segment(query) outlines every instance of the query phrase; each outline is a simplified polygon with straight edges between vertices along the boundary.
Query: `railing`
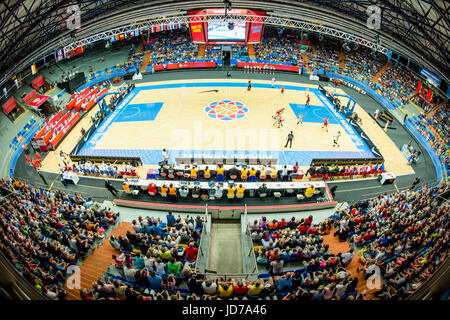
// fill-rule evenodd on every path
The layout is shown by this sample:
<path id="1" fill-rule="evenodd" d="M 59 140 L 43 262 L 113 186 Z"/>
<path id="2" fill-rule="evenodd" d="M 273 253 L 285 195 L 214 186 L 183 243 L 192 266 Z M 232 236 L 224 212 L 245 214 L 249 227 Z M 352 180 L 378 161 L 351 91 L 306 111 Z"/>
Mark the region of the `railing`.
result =
<path id="1" fill-rule="evenodd" d="M 208 259 L 209 257 L 210 235 L 210 229 L 211 223 L 209 218 L 208 205 L 207 203 L 205 207 L 204 221 L 202 230 L 201 235 L 197 258 L 195 264 L 195 268 L 199 273 L 204 273 L 207 268 L 209 263 Z"/>
<path id="2" fill-rule="evenodd" d="M 201 273 L 211 280 L 218 279 L 223 279 L 223 281 L 226 281 L 231 279 L 238 280 L 254 280 L 258 278 L 258 273 L 236 274 L 220 274 L 209 272 L 203 272 L 205 273 Z"/>
<path id="3" fill-rule="evenodd" d="M 257 273 L 258 269 L 255 255 L 253 246 L 253 242 L 251 238 L 251 234 L 248 228 L 247 206 L 245 203 L 245 208 L 243 217 L 241 217 L 241 226 L 242 236 L 241 240 L 242 250 L 242 254 L 243 274 L 252 274 Z"/>

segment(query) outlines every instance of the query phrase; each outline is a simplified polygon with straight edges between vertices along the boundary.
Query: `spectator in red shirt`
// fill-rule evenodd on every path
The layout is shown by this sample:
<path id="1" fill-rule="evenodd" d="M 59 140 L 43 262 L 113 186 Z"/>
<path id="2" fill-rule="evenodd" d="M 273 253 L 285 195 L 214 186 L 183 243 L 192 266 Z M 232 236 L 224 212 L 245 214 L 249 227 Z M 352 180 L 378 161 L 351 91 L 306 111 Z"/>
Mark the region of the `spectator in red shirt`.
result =
<path id="1" fill-rule="evenodd" d="M 243 296 L 247 293 L 248 289 L 248 288 L 240 279 L 237 283 L 237 285 L 233 286 L 233 289 L 234 295 L 239 296 Z"/>
<path id="2" fill-rule="evenodd" d="M 148 193 L 152 193 L 152 194 L 156 195 L 157 191 L 157 188 L 155 184 L 154 183 L 150 183 L 148 187 Z"/>
<path id="3" fill-rule="evenodd" d="M 187 260 L 191 260 L 195 261 L 197 257 L 198 249 L 195 247 L 193 242 L 192 241 L 186 249 L 186 253 L 185 258 Z"/>
<path id="4" fill-rule="evenodd" d="M 299 228 L 298 226 L 301 235 L 306 235 L 306 234 L 308 230 L 308 226 L 303 223 L 299 225 Z"/>
<path id="5" fill-rule="evenodd" d="M 280 222 L 278 222 L 278 228 L 282 229 L 285 228 L 286 224 L 285 218 L 282 218 Z"/>

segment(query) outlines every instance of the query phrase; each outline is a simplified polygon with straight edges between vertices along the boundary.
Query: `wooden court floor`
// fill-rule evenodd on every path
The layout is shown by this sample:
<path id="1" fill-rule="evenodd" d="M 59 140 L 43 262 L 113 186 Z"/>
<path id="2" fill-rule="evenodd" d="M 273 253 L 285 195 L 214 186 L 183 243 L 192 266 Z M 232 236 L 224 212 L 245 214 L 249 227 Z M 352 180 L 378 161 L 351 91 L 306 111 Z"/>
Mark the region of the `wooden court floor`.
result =
<path id="1" fill-rule="evenodd" d="M 236 150 L 299 151 L 329 151 L 358 152 L 358 148 L 340 124 L 333 119 L 333 115 L 326 112 L 326 108 L 314 91 L 315 85 L 285 82 L 276 82 L 276 88 L 271 88 L 270 81 L 252 80 L 252 88 L 249 92 L 246 87 L 235 87 L 234 83 L 247 83 L 242 79 L 215 79 L 205 80 L 190 80 L 168 81 L 136 84 L 136 87 L 142 89 L 131 101 L 116 121 L 112 123 L 94 147 L 98 149 L 142 149 L 225 150 Z M 362 127 L 371 140 L 375 143 L 384 157 L 386 170 L 391 171 L 399 175 L 415 173 L 399 150 L 387 135 L 358 104 L 355 109 L 362 119 Z M 80 131 L 82 127 L 87 128 L 91 114 L 95 113 L 99 106 L 95 106 L 88 116 L 83 119 L 79 123 L 60 145 L 55 152 L 51 152 L 43 162 L 43 171 L 57 171 L 60 150 L 69 153 L 81 136 Z M 244 105 L 247 111 L 241 118 L 227 121 L 213 118 L 205 111 L 210 104 L 218 101 L 231 101 Z M 230 86 L 175 87 L 178 84 L 200 83 L 229 82 Z M 284 122 L 282 128 L 277 128 L 273 115 L 279 108 L 284 108 L 283 116 Z M 297 119 L 290 104 L 297 104 L 305 116 L 303 124 L 297 124 Z M 309 88 L 311 109 L 305 109 L 306 92 L 302 90 L 288 90 L 289 86 Z M 154 112 L 146 113 L 141 111 L 153 103 L 162 103 L 162 107 Z M 285 148 L 286 138 L 291 130 L 294 135 L 292 148 Z M 236 109 L 236 104 L 225 104 L 221 109 L 222 114 L 228 110 L 232 114 Z M 339 141 L 340 147 L 333 147 L 333 141 L 338 131 L 342 134 Z M 324 116 L 329 116 L 328 132 L 322 128 Z M 144 178 L 147 166 L 143 166 L 140 171 Z M 162 86 L 157 89 L 145 89 L 155 85 Z M 265 84 L 266 88 L 256 88 L 257 84 Z M 284 93 L 278 88 L 285 85 Z M 337 89 L 337 93 L 345 93 L 341 90 Z"/>

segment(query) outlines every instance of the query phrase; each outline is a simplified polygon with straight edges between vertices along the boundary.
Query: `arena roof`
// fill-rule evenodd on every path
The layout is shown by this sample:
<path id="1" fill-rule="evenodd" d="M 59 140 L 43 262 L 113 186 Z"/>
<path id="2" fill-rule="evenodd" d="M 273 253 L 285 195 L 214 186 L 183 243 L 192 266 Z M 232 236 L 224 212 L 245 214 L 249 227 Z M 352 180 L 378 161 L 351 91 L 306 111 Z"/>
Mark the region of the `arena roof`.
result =
<path id="1" fill-rule="evenodd" d="M 450 36 L 449 11 L 450 5 L 449 1 L 431 0 L 275 0 L 231 0 L 233 8 L 243 8 L 262 9 L 273 15 L 298 19 L 331 27 L 367 38 L 367 40 L 376 41 L 378 34 L 382 45 L 427 67 L 448 80 L 450 76 L 449 59 Z M 223 8 L 223 0 L 199 0 L 195 1 L 185 0 L 151 1 L 135 0 L 79 0 L 75 1 L 41 0 L 11 0 L 0 3 L 0 65 L 1 83 L 46 54 L 51 53 L 76 40 L 104 31 L 150 17 L 157 17 L 183 13 L 190 9 L 211 8 Z M 66 9 L 73 4 L 78 5 L 81 13 L 81 28 L 74 33 L 67 28 L 66 20 L 68 16 Z M 378 30 L 368 29 L 367 24 L 368 15 L 366 11 L 369 5 L 377 5 L 381 10 L 381 28 Z"/>

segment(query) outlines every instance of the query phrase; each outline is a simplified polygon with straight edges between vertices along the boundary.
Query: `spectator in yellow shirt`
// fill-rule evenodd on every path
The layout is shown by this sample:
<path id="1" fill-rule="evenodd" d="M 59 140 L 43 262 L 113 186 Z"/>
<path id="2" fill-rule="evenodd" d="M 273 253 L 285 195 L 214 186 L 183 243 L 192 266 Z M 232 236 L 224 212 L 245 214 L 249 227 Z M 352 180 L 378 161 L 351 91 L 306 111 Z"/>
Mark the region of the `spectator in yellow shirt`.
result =
<path id="1" fill-rule="evenodd" d="M 206 168 L 204 170 L 204 178 L 209 179 L 211 176 L 210 170 L 211 171 L 207 165 Z"/>
<path id="2" fill-rule="evenodd" d="M 174 187 L 172 183 L 169 186 L 169 198 L 174 201 L 176 201 L 177 197 L 177 191 L 176 187 Z"/>
<path id="3" fill-rule="evenodd" d="M 233 287 L 231 283 L 219 282 L 219 287 L 218 285 L 219 292 L 219 296 L 223 298 L 227 298 L 231 296 L 233 292 Z"/>
<path id="4" fill-rule="evenodd" d="M 249 182 L 255 182 L 256 180 L 256 178 L 257 170 L 253 168 L 251 168 L 251 170 L 249 172 Z"/>
<path id="5" fill-rule="evenodd" d="M 305 197 L 308 197 L 313 195 L 315 191 L 315 189 L 313 185 L 309 185 L 311 186 L 305 190 Z"/>
<path id="6" fill-rule="evenodd" d="M 225 168 L 222 167 L 222 165 L 219 165 L 217 169 L 216 167 L 216 175 L 217 181 L 223 182 L 224 180 L 225 172 Z"/>
<path id="7" fill-rule="evenodd" d="M 274 168 L 273 168 L 270 173 L 270 175 L 273 180 L 277 179 L 278 175 L 278 170 Z"/>
<path id="8" fill-rule="evenodd" d="M 245 188 L 244 188 L 241 183 L 238 188 L 236 190 L 236 196 L 244 195 Z"/>
<path id="9" fill-rule="evenodd" d="M 243 180 L 247 180 L 248 178 L 249 170 L 246 168 L 240 170 L 241 175 L 241 179 Z"/>
<path id="10" fill-rule="evenodd" d="M 129 183 L 126 181 L 124 181 L 123 186 L 123 190 L 127 192 L 131 192 Z"/>
<path id="11" fill-rule="evenodd" d="M 164 184 L 161 186 L 161 193 L 163 196 L 167 196 L 168 190 L 167 186 Z"/>
<path id="12" fill-rule="evenodd" d="M 231 184 L 228 188 L 228 191 L 227 196 L 229 197 L 233 197 L 234 199 L 235 195 L 236 187 L 235 187 L 232 185 Z"/>
<path id="13" fill-rule="evenodd" d="M 260 170 L 260 174 L 259 176 L 261 180 L 262 178 L 262 180 L 266 179 L 267 175 L 267 170 L 265 166 Z"/>
<path id="14" fill-rule="evenodd" d="M 260 294 L 264 287 L 261 283 L 260 280 L 258 280 L 253 284 L 248 285 L 248 289 L 247 294 L 250 296 L 256 296 Z"/>
<path id="15" fill-rule="evenodd" d="M 198 171 L 197 167 L 193 167 L 190 169 L 190 173 L 191 179 L 195 179 L 197 178 L 197 174 L 199 170 Z"/>

